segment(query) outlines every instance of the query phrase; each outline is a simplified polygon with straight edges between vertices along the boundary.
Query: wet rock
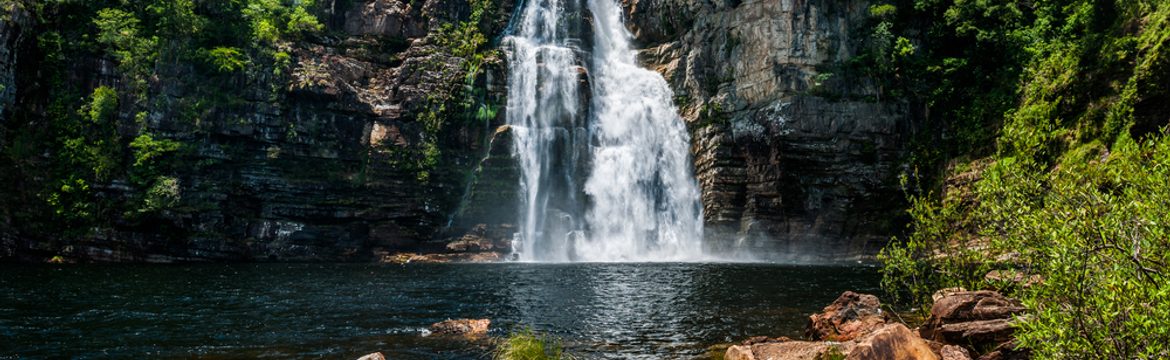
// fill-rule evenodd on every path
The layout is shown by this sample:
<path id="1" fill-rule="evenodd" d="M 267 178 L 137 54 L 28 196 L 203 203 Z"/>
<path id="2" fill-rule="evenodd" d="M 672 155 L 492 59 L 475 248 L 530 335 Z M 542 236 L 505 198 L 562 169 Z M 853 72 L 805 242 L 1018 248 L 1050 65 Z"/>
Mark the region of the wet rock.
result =
<path id="1" fill-rule="evenodd" d="M 968 291 L 949 293 L 937 300 L 932 307 L 930 316 L 919 330 L 923 338 L 950 344 L 956 344 L 978 348 L 1009 341 L 1013 332 L 1011 317 L 1026 310 L 1017 301 L 1007 298 L 995 291 Z"/>
<path id="2" fill-rule="evenodd" d="M 970 353 L 967 349 L 960 346 L 952 345 L 947 345 L 942 347 L 940 354 L 942 360 L 972 360 Z"/>
<path id="3" fill-rule="evenodd" d="M 847 341 L 859 338 L 883 326 L 886 322 L 881 310 L 879 301 L 876 296 L 867 294 L 860 294 L 850 291 L 846 291 L 820 313 L 811 315 L 806 331 L 806 336 L 814 340 Z"/>
<path id="4" fill-rule="evenodd" d="M 482 336 L 487 334 L 491 321 L 488 319 L 460 319 L 450 320 L 451 319 L 433 324 L 429 327 L 433 335 L 450 335 L 473 336 Z"/>
<path id="5" fill-rule="evenodd" d="M 374 353 L 368 354 L 361 357 L 356 360 L 386 360 L 386 357 L 380 352 L 376 352 Z"/>
<path id="6" fill-rule="evenodd" d="M 940 357 L 932 351 L 928 343 L 917 336 L 902 324 L 891 324 L 878 329 L 861 340 L 847 355 L 846 360 L 936 360 Z"/>

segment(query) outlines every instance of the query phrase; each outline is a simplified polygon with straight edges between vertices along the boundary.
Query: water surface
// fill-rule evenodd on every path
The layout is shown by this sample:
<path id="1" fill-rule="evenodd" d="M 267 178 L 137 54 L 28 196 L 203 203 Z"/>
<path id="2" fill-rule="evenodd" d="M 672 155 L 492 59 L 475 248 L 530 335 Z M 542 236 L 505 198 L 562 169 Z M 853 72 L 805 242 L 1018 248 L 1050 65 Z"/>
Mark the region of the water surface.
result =
<path id="1" fill-rule="evenodd" d="M 408 266 L 361 264 L 280 264 L 130 265 L 0 266 L 0 357 L 15 355 L 25 358 L 62 357 L 99 358 L 156 357 L 203 358 L 353 358 L 378 350 L 395 359 L 485 359 L 491 350 L 489 344 L 423 335 L 429 324 L 449 318 L 491 318 L 495 336 L 524 325 L 561 337 L 572 352 L 584 358 L 703 358 L 710 346 L 759 335 L 800 337 L 807 315 L 820 309 L 845 290 L 876 292 L 878 269 L 870 267 L 803 267 L 765 264 L 522 264 L 413 264 Z"/>

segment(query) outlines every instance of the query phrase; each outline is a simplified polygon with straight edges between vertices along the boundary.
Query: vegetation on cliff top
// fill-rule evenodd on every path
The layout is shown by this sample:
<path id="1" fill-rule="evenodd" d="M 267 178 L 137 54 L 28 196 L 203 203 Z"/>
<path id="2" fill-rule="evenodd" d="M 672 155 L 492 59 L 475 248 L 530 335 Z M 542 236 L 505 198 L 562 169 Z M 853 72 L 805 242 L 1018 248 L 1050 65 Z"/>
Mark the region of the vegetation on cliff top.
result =
<path id="1" fill-rule="evenodd" d="M 1019 320 L 1018 341 L 1041 358 L 1164 358 L 1170 355 L 1170 279 L 1170 139 L 1167 135 L 1170 74 L 1170 5 L 1163 1 L 1073 0 L 1021 2 L 1009 1 L 918 0 L 893 2 L 880 11 L 886 29 L 913 41 L 915 54 L 894 57 L 897 64 L 882 73 L 896 91 L 925 103 L 929 117 L 923 143 L 944 144 L 917 148 L 916 164 L 925 172 L 947 163 L 946 183 L 911 177 L 906 183 L 912 202 L 911 234 L 895 241 L 881 253 L 887 289 L 913 304 L 929 304 L 931 292 L 940 287 L 999 288 L 1021 298 L 1031 311 Z"/>

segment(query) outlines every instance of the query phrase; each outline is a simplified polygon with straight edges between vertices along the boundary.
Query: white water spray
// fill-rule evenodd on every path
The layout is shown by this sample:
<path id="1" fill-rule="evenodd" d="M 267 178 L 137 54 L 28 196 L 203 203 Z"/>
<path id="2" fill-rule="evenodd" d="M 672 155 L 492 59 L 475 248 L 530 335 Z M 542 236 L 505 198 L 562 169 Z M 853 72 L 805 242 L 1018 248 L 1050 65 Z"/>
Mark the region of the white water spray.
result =
<path id="1" fill-rule="evenodd" d="M 630 46 L 631 35 L 624 26 L 619 6 L 612 0 L 587 0 L 587 10 L 574 0 L 529 0 L 522 12 L 516 34 L 507 38 L 509 65 L 507 120 L 513 128 L 516 155 L 522 169 L 521 185 L 523 200 L 516 250 L 523 261 L 677 261 L 698 260 L 703 258 L 701 205 L 689 158 L 689 135 L 672 102 L 672 92 L 660 74 L 640 67 Z M 585 10 L 592 16 L 591 38 L 581 29 Z M 583 48 L 591 41 L 591 52 Z"/>

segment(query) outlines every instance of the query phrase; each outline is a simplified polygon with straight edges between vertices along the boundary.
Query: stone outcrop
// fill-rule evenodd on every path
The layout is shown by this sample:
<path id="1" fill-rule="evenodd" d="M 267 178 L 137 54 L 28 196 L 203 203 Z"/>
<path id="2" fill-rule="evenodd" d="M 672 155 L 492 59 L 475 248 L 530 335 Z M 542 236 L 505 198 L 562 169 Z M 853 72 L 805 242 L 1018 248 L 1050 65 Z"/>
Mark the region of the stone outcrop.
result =
<path id="1" fill-rule="evenodd" d="M 447 320 L 430 325 L 430 330 L 433 335 L 450 335 L 473 336 L 481 336 L 486 335 L 489 329 L 491 321 L 488 319 L 458 319 L 454 320 Z"/>
<path id="2" fill-rule="evenodd" d="M 840 65 L 857 54 L 864 41 L 852 32 L 868 21 L 868 1 L 786 0 L 752 2 L 677 0 L 632 0 L 624 2 L 633 32 L 645 47 L 639 54 L 644 63 L 663 74 L 673 87 L 682 115 L 691 128 L 696 171 L 701 187 L 709 243 L 714 250 L 763 253 L 765 257 L 812 261 L 837 259 L 873 254 L 899 227 L 895 214 L 904 204 L 898 185 L 911 124 L 908 105 L 884 98 L 875 82 Z"/>
<path id="3" fill-rule="evenodd" d="M 860 294 L 847 290 L 832 303 L 824 308 L 822 312 L 810 316 L 805 337 L 815 340 L 840 341 L 847 341 L 860 338 L 887 324 L 882 313 L 879 300 L 876 296 L 867 294 Z"/>

